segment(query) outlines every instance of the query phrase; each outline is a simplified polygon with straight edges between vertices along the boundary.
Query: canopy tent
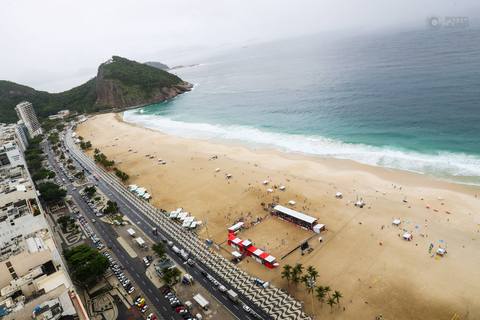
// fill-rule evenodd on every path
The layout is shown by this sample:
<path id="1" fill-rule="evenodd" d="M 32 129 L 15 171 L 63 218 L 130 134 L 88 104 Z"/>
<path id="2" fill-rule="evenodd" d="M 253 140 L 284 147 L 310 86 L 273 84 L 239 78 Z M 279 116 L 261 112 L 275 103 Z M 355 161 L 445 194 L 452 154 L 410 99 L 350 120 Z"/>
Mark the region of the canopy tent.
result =
<path id="1" fill-rule="evenodd" d="M 237 251 L 233 251 L 232 254 L 235 258 L 241 258 L 242 256 L 242 254 Z"/>
<path id="2" fill-rule="evenodd" d="M 244 226 L 244 222 L 239 222 L 230 227 L 228 229 L 229 232 L 234 232 L 240 229 Z"/>
<path id="3" fill-rule="evenodd" d="M 136 238 L 135 239 L 135 243 L 136 241 L 139 246 L 144 246 L 146 244 L 144 240 L 140 237 Z"/>
<path id="4" fill-rule="evenodd" d="M 393 225 L 398 226 L 401 224 L 401 220 L 399 219 L 394 219 L 392 222 Z"/>

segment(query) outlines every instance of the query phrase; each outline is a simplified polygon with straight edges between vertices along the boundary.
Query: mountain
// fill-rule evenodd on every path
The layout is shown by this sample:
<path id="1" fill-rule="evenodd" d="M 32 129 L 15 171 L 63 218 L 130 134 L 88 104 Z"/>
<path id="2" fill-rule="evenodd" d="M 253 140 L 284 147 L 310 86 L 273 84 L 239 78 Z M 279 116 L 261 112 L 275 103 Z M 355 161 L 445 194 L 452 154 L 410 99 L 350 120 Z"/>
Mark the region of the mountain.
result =
<path id="1" fill-rule="evenodd" d="M 144 63 L 145 64 L 154 67 L 161 70 L 165 70 L 166 71 L 170 69 L 171 68 L 167 65 L 159 62 L 152 61 L 149 61 Z"/>
<path id="2" fill-rule="evenodd" d="M 36 112 L 39 117 L 45 117 L 63 109 L 67 109 L 84 113 L 120 109 L 163 101 L 190 90 L 192 86 L 175 75 L 148 65 L 114 55 L 111 59 L 99 66 L 97 76 L 79 86 L 60 93 L 50 93 L 43 91 L 38 91 L 32 88 L 9 81 L 0 80 L 0 122 L 14 122 L 18 120 L 14 109 L 15 105 L 24 100 L 30 101 L 34 106 Z"/>

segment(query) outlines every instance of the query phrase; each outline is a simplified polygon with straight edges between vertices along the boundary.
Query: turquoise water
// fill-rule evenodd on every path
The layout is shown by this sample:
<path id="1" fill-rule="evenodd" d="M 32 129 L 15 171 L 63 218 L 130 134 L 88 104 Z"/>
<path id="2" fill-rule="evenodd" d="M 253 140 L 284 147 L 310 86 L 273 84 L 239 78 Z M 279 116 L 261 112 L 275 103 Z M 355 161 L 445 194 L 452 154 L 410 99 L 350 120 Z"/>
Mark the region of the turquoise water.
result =
<path id="1" fill-rule="evenodd" d="M 449 30 L 448 29 L 412 31 L 394 34 L 357 37 L 326 40 L 319 35 L 242 48 L 202 61 L 202 65 L 178 70 L 178 74 L 184 79 L 195 84 L 194 90 L 171 101 L 127 112 L 125 120 L 169 133 L 192 138 L 237 140 L 248 144 L 274 147 L 286 151 L 349 159 L 369 164 L 424 173 L 460 182 L 480 184 L 480 29 Z"/>

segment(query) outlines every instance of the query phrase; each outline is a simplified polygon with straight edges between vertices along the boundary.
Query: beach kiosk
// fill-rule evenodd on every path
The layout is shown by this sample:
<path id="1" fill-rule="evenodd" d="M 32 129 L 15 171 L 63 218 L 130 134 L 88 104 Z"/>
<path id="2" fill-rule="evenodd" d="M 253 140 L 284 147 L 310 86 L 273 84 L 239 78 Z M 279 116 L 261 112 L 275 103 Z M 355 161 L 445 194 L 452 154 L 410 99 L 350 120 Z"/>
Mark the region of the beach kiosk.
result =
<path id="1" fill-rule="evenodd" d="M 128 228 L 130 229 L 127 229 L 127 233 L 132 237 L 134 237 L 136 233 L 135 230 L 131 229 L 133 228 Z"/>
<path id="2" fill-rule="evenodd" d="M 138 245 L 139 246 L 143 248 L 147 247 L 146 246 L 146 242 L 140 237 L 136 237 L 138 238 L 135 238 L 135 241 Z"/>
<path id="3" fill-rule="evenodd" d="M 436 252 L 436 254 L 440 256 L 444 256 L 447 252 L 446 249 L 442 248 L 438 248 Z"/>

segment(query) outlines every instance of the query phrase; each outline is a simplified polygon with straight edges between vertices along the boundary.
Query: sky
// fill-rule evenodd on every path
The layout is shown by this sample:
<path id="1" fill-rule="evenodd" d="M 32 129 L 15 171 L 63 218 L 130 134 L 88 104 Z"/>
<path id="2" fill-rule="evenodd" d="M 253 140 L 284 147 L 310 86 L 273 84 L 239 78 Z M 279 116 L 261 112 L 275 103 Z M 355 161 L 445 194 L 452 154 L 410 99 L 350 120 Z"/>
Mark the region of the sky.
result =
<path id="1" fill-rule="evenodd" d="M 201 63 L 201 58 L 220 51 L 252 44 L 316 33 L 335 35 L 341 33 L 393 32 L 399 29 L 423 28 L 428 17 L 467 16 L 473 23 L 480 10 L 480 0 L 474 0 L 261 0 L 94 0 L 71 1 L 67 0 L 0 0 L 0 79 L 13 81 L 46 91 L 57 92 L 71 88 L 95 76 L 98 65 L 113 55 L 118 55 L 138 61 L 158 61 L 172 65 L 192 63 Z"/>

